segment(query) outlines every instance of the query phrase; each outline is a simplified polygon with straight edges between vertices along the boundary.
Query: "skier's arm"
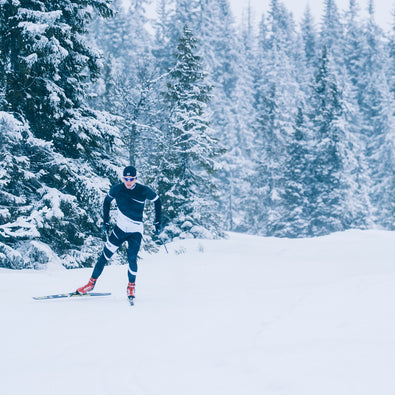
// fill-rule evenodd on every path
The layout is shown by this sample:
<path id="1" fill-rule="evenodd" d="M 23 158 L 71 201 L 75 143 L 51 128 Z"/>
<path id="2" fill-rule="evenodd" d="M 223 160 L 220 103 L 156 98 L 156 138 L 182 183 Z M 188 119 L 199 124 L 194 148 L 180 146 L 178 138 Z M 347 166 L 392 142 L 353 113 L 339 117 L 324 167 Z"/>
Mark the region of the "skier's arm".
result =
<path id="1" fill-rule="evenodd" d="M 103 220 L 104 224 L 108 224 L 109 222 L 109 215 L 110 211 L 111 203 L 114 198 L 109 193 L 105 198 L 103 204 Z"/>
<path id="2" fill-rule="evenodd" d="M 155 224 L 161 225 L 161 216 L 162 208 L 161 201 L 158 195 L 157 198 L 154 202 L 155 208 Z"/>
<path id="3" fill-rule="evenodd" d="M 156 233 L 160 233 L 161 231 L 161 216 L 162 208 L 161 201 L 158 195 L 151 189 L 147 187 L 146 192 L 147 190 L 146 198 L 153 202 L 155 206 L 155 220 L 154 222 Z"/>

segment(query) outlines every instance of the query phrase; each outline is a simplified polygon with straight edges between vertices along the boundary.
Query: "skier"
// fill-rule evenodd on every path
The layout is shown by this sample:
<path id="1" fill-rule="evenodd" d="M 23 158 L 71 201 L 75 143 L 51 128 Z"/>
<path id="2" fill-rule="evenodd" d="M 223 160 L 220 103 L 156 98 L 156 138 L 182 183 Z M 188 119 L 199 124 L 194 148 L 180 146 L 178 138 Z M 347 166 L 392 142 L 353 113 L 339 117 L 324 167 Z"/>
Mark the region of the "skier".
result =
<path id="1" fill-rule="evenodd" d="M 141 244 L 143 229 L 143 210 L 147 199 L 155 203 L 155 230 L 158 235 L 161 230 L 161 202 L 159 196 L 152 190 L 148 187 L 137 182 L 136 168 L 132 166 L 127 166 L 123 171 L 123 182 L 112 186 L 103 203 L 103 231 L 107 237 L 109 227 L 110 207 L 113 199 L 116 199 L 117 209 L 117 220 L 116 225 L 106 242 L 103 251 L 96 264 L 89 282 L 84 286 L 77 289 L 77 293 L 84 294 L 92 291 L 98 278 L 101 274 L 105 265 L 120 246 L 126 241 L 128 242 L 127 256 L 129 265 L 128 274 L 128 278 L 127 295 L 132 305 L 135 294 L 135 281 L 137 273 L 137 255 Z"/>

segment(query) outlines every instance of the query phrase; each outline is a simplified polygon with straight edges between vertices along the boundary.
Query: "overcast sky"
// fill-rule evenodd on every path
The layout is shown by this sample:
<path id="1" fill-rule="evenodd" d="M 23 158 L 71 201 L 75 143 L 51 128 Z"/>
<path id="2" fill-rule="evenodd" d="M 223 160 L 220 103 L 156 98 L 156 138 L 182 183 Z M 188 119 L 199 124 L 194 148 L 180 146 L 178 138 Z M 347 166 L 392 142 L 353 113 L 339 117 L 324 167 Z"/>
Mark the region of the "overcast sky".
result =
<path id="1" fill-rule="evenodd" d="M 299 22 L 305 10 L 307 4 L 309 4 L 316 23 L 318 24 L 321 20 L 322 11 L 324 0 L 282 0 L 288 10 L 292 12 L 296 21 Z M 392 10 L 395 9 L 395 0 L 375 0 L 375 9 L 376 21 L 379 25 L 387 30 L 391 29 L 392 23 Z M 249 0 L 254 11 L 254 14 L 260 19 L 261 15 L 267 11 L 270 0 Z M 240 20 L 248 0 L 229 0 L 236 19 Z M 340 10 L 344 10 L 348 7 L 349 1 L 347 0 L 337 0 L 337 4 Z M 357 2 L 362 12 L 366 12 L 368 0 L 358 0 Z"/>

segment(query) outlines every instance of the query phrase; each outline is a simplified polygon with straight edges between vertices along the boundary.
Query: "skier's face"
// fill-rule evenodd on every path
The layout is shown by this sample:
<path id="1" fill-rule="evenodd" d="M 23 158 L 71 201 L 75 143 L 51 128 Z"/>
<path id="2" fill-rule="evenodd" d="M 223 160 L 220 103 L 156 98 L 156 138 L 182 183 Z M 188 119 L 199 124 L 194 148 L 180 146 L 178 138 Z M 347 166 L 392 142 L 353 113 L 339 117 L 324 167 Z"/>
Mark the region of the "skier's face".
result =
<path id="1" fill-rule="evenodd" d="M 136 177 L 123 177 L 123 181 L 126 188 L 129 189 L 130 189 L 135 185 L 136 181 Z"/>

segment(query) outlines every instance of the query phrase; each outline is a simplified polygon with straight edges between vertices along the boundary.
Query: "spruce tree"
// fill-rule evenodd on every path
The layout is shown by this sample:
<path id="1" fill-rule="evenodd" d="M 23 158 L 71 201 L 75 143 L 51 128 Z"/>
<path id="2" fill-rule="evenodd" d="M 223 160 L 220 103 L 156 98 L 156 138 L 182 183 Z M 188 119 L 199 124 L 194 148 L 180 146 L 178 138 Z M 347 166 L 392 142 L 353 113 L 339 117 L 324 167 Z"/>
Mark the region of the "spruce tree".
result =
<path id="1" fill-rule="evenodd" d="M 248 48 L 252 43 L 242 43 L 235 27 L 234 20 L 228 0 L 209 0 L 200 2 L 199 7 L 200 12 L 199 29 L 197 33 L 201 43 L 201 52 L 204 56 L 203 60 L 208 73 L 207 80 L 213 87 L 213 96 L 209 106 L 212 113 L 212 125 L 217 138 L 221 140 L 227 151 L 222 159 L 222 169 L 217 175 L 221 196 L 220 210 L 226 217 L 226 228 L 232 230 L 240 229 L 245 214 L 241 208 L 241 201 L 243 194 L 243 180 L 236 180 L 234 174 L 248 174 L 248 157 L 246 157 L 250 136 L 248 136 L 249 124 L 252 120 L 251 114 L 252 94 L 252 82 L 250 74 L 250 67 L 253 59 L 243 57 L 252 52 Z"/>
<path id="2" fill-rule="evenodd" d="M 395 101 L 395 7 L 394 5 L 392 12 L 392 29 L 390 34 L 389 47 L 390 64 L 389 67 L 389 79 L 390 89 L 392 93 L 393 100 Z M 395 116 L 395 109 L 393 115 Z"/>
<path id="3" fill-rule="evenodd" d="M 340 68 L 342 65 L 342 54 L 343 32 L 343 25 L 337 5 L 335 0 L 324 0 L 324 11 L 321 22 L 320 47 L 326 46 L 326 50 L 330 52 L 336 61 L 337 68 L 340 72 Z"/>
<path id="4" fill-rule="evenodd" d="M 159 0 L 157 4 L 157 17 L 153 24 L 154 30 L 154 42 L 152 52 L 156 60 L 159 74 L 165 73 L 171 66 L 172 56 L 174 52 L 175 43 L 171 41 L 172 33 L 171 35 L 172 25 L 171 21 L 172 15 L 172 11 L 171 11 L 173 3 L 167 0 Z"/>
<path id="5" fill-rule="evenodd" d="M 2 3 L 3 18 L 1 22 L 2 36 L 2 56 L 8 60 L 7 69 L 1 71 L 4 77 L 5 97 L 11 111 L 21 114 L 27 119 L 36 137 L 52 142 L 56 148 L 67 156 L 76 158 L 91 154 L 95 147 L 99 147 L 101 142 L 95 134 L 91 136 L 92 129 L 87 125 L 90 121 L 95 122 L 95 114 L 84 105 L 84 93 L 88 84 L 99 75 L 99 59 L 97 53 L 84 43 L 81 35 L 86 32 L 86 25 L 91 17 L 88 5 L 95 7 L 104 15 L 110 15 L 106 0 L 80 3 L 75 1 L 40 1 L 22 0 L 18 2 L 7 1 Z"/>
<path id="6" fill-rule="evenodd" d="M 253 130 L 255 135 L 256 149 L 253 156 L 255 164 L 255 171 L 251 178 L 251 189 L 248 206 L 253 208 L 247 220 L 252 229 L 263 235 L 279 235 L 284 226 L 281 216 L 285 212 L 284 201 L 279 197 L 283 195 L 286 181 L 284 171 L 288 156 L 287 148 L 290 143 L 298 104 L 302 100 L 303 94 L 297 81 L 300 74 L 304 74 L 304 70 L 297 69 L 299 57 L 295 49 L 297 40 L 293 19 L 282 4 L 276 0 L 272 0 L 266 27 L 265 37 L 262 37 L 260 46 L 263 50 L 259 55 L 258 63 L 260 67 L 255 76 L 255 108 L 256 112 Z"/>
<path id="7" fill-rule="evenodd" d="M 391 92 L 390 81 L 386 74 L 390 63 L 389 53 L 384 43 L 384 34 L 375 22 L 374 7 L 373 1 L 369 1 L 369 16 L 364 31 L 364 45 L 362 50 L 361 77 L 358 81 L 359 103 L 363 119 L 362 134 L 365 146 L 365 154 L 368 165 L 368 174 L 371 181 L 370 197 L 373 207 L 374 218 L 377 225 L 390 229 L 394 229 L 394 219 L 395 203 L 394 194 L 395 176 L 394 141 L 393 136 L 394 114 L 394 100 Z"/>
<path id="8" fill-rule="evenodd" d="M 249 176 L 253 173 L 254 165 L 253 160 L 256 147 L 255 136 L 253 132 L 253 123 L 256 115 L 254 87 L 255 81 L 254 77 L 257 72 L 259 56 L 255 40 L 251 17 L 251 10 L 248 11 L 249 19 L 242 32 L 238 44 L 238 54 L 239 62 L 234 67 L 237 78 L 232 96 L 231 110 L 230 125 L 232 132 L 225 136 L 228 150 L 224 156 L 225 162 L 222 172 L 223 176 L 221 189 L 224 193 L 224 203 L 227 204 L 226 211 L 227 217 L 227 230 L 246 231 L 248 228 L 245 220 L 248 215 L 249 207 L 244 203 L 249 196 L 251 186 L 249 182 Z M 240 177 L 233 176 L 240 173 Z"/>
<path id="9" fill-rule="evenodd" d="M 156 110 L 152 96 L 157 97 L 155 91 L 159 88 L 154 82 L 157 78 L 154 59 L 150 52 L 152 42 L 149 34 L 145 27 L 147 20 L 144 9 L 147 0 L 140 0 L 132 3 L 125 9 L 122 1 L 118 0 L 113 3 L 115 17 L 108 19 L 99 18 L 92 28 L 91 35 L 104 54 L 104 72 L 98 81 L 92 89 L 94 96 L 92 103 L 102 109 L 117 116 L 117 125 L 121 130 L 125 150 L 129 158 L 129 163 L 138 167 L 143 173 L 147 166 L 147 158 L 146 154 L 149 150 L 148 143 L 152 140 L 144 134 L 154 121 Z"/>
<path id="10" fill-rule="evenodd" d="M 307 63 L 311 66 L 314 65 L 317 58 L 317 44 L 318 39 L 314 24 L 314 21 L 312 16 L 311 11 L 308 5 L 305 10 L 301 24 L 301 32 L 302 36 L 305 55 Z"/>
<path id="11" fill-rule="evenodd" d="M 278 235 L 291 238 L 308 236 L 310 207 L 309 200 L 310 190 L 313 181 L 312 177 L 311 156 L 312 139 L 311 126 L 306 116 L 304 108 L 300 105 L 297 113 L 290 143 L 287 147 L 288 157 L 284 171 L 285 185 L 281 195 L 283 202 L 281 216 L 281 220 L 282 228 L 278 231 Z"/>
<path id="12" fill-rule="evenodd" d="M 197 42 L 188 26 L 185 26 L 176 51 L 174 67 L 170 71 L 164 99 L 167 104 L 167 121 L 163 128 L 164 132 L 164 137 L 159 168 L 161 173 L 157 175 L 158 189 L 164 206 L 165 232 L 170 238 L 179 237 L 210 237 L 217 236 L 221 233 L 220 222 L 217 211 L 216 187 L 213 181 L 213 175 L 216 169 L 216 158 L 220 152 L 217 141 L 211 135 L 208 119 L 205 113 L 210 97 L 209 93 L 211 88 L 205 81 L 205 76 L 200 61 L 200 57 L 196 54 Z"/>
<path id="13" fill-rule="evenodd" d="M 155 40 L 153 48 L 153 53 L 157 59 L 159 68 L 159 74 L 162 74 L 172 67 L 172 60 L 174 53 L 174 49 L 177 47 L 179 38 L 182 34 L 183 28 L 186 24 L 194 30 L 198 31 L 198 0 L 169 0 L 171 1 L 160 0 L 157 7 L 158 19 L 155 23 Z"/>
<path id="14" fill-rule="evenodd" d="M 94 10 L 106 16 L 111 14 L 106 0 L 88 1 L 36 1 L 22 0 L 17 2 L 9 0 L 0 3 L 1 55 L 0 68 L 1 84 L 4 88 L 4 109 L 8 114 L 4 119 L 18 118 L 22 125 L 3 128 L 2 134 L 7 136 L 7 146 L 14 150 L 16 142 L 20 144 L 16 150 L 17 156 L 5 164 L 5 173 L 14 175 L 3 180 L 0 204 L 7 214 L 7 223 L 1 224 L 0 241 L 8 244 L 21 259 L 20 266 L 28 266 L 49 261 L 51 256 L 61 256 L 66 266 L 90 265 L 95 259 L 95 239 L 100 235 L 99 228 L 102 195 L 108 186 L 108 178 L 116 177 L 116 167 L 112 158 L 116 151 L 111 152 L 118 138 L 118 130 L 111 125 L 105 114 L 95 111 L 86 104 L 86 96 L 89 85 L 98 76 L 100 69 L 100 60 L 97 52 L 87 44 L 83 37 Z M 12 137 L 22 135 L 22 141 Z"/>
<path id="15" fill-rule="evenodd" d="M 331 56 L 324 45 L 316 74 L 310 101 L 311 110 L 309 115 L 313 130 L 314 146 L 311 163 L 311 177 L 312 183 L 309 192 L 309 235 L 319 235 L 347 229 L 352 227 L 353 221 L 351 206 L 353 202 L 352 197 L 353 181 L 349 174 L 353 172 L 354 160 L 349 148 L 350 144 L 348 133 L 345 127 L 343 94 L 336 81 L 335 70 Z"/>

